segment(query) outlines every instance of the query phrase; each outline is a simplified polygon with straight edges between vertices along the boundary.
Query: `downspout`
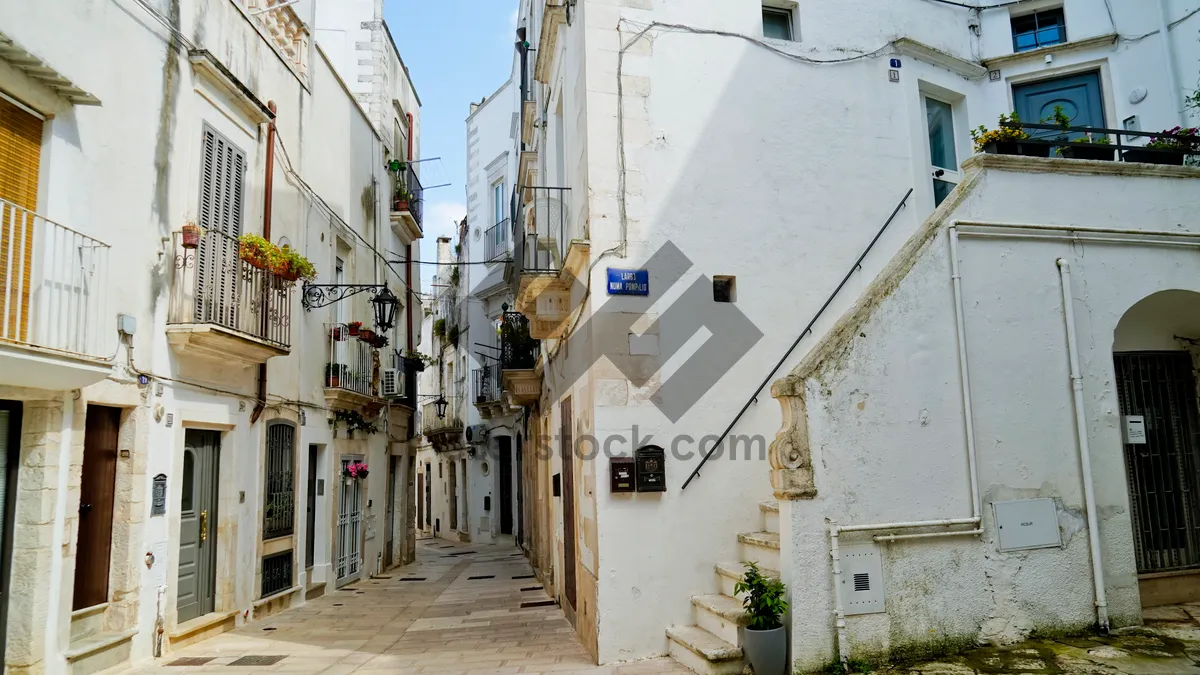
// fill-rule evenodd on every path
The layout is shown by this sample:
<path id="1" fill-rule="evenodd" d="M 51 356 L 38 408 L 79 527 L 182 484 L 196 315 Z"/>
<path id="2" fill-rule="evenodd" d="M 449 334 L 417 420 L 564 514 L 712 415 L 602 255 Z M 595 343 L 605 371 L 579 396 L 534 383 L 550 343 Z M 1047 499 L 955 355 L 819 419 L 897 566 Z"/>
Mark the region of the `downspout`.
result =
<path id="1" fill-rule="evenodd" d="M 265 171 L 264 182 L 263 233 L 263 238 L 269 242 L 271 238 L 274 151 L 276 130 L 275 117 L 277 109 L 274 100 L 268 102 L 268 108 L 272 114 L 267 126 Z M 258 374 L 257 401 L 250 417 L 251 424 L 256 423 L 264 411 L 267 393 L 267 363 L 259 364 Z M 265 312 L 263 322 L 268 321 Z"/>
<path id="2" fill-rule="evenodd" d="M 1083 383 L 1078 354 L 1078 344 L 1073 311 L 1073 297 L 1069 264 L 1065 259 L 1059 258 L 1056 262 L 1060 273 L 1067 337 L 1067 345 L 1075 415 L 1078 449 L 1081 464 L 1093 575 L 1097 621 L 1100 632 L 1106 635 L 1109 631 L 1109 621 L 1104 580 L 1097 512 L 1095 501 L 1088 434 L 1085 415 Z"/>
<path id="3" fill-rule="evenodd" d="M 1172 45 L 1169 32 L 1170 28 L 1168 13 L 1168 0 L 1159 0 L 1158 8 L 1159 31 L 1161 38 L 1160 44 L 1162 48 L 1168 87 L 1171 92 L 1171 101 L 1175 108 L 1181 126 L 1186 126 L 1188 122 L 1182 95 L 1182 90 L 1173 55 Z"/>
<path id="4" fill-rule="evenodd" d="M 413 261 L 412 242 L 407 246 L 408 252 L 406 270 L 406 287 L 408 291 L 408 300 L 406 304 L 407 326 L 407 347 L 410 351 L 414 348 L 413 331 L 413 310 L 412 306 L 415 296 L 412 290 L 412 273 Z M 411 112 L 406 114 L 408 123 L 407 146 L 407 162 L 413 162 L 413 140 L 414 118 Z"/>

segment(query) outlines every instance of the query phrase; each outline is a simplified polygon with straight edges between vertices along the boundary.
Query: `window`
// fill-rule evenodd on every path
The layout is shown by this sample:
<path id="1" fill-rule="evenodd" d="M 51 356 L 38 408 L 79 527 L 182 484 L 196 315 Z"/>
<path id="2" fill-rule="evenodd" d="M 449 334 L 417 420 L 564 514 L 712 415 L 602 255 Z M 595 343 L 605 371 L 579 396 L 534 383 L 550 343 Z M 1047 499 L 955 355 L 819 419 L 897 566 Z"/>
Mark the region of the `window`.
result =
<path id="1" fill-rule="evenodd" d="M 765 38 L 793 41 L 792 24 L 792 14 L 790 10 L 777 8 L 763 7 L 762 11 L 763 27 L 763 34 Z"/>
<path id="2" fill-rule="evenodd" d="M 930 154 L 930 169 L 932 177 L 935 206 L 940 204 L 950 193 L 959 181 L 959 176 L 956 153 L 953 117 L 953 107 L 946 102 L 926 96 L 925 105 Z"/>
<path id="3" fill-rule="evenodd" d="M 731 303 L 736 300 L 735 281 L 735 277 L 722 275 L 714 275 L 713 280 L 713 294 L 715 302 Z"/>
<path id="4" fill-rule="evenodd" d="M 294 509 L 294 452 L 293 447 L 294 429 L 289 423 L 275 423 L 267 427 L 265 491 L 263 522 L 263 540 L 289 535 L 293 533 Z"/>
<path id="5" fill-rule="evenodd" d="M 1066 42 L 1065 19 L 1062 7 L 1013 17 L 1011 23 L 1013 38 L 1013 47 L 1015 52 L 1026 51 L 1050 45 Z"/>

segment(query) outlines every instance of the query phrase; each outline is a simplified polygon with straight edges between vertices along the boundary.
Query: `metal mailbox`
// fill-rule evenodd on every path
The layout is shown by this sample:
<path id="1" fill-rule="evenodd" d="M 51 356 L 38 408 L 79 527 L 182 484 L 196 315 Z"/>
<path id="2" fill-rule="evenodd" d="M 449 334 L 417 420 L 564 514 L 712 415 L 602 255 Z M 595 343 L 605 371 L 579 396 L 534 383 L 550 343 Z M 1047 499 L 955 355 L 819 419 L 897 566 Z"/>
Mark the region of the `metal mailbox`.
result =
<path id="1" fill-rule="evenodd" d="M 637 492 L 666 492 L 665 467 L 665 452 L 662 447 L 654 445 L 648 445 L 635 450 L 636 480 Z"/>
<path id="2" fill-rule="evenodd" d="M 635 480 L 635 460 L 631 457 L 612 457 L 610 461 L 610 492 L 615 493 L 630 493 L 635 492 L 637 488 Z"/>

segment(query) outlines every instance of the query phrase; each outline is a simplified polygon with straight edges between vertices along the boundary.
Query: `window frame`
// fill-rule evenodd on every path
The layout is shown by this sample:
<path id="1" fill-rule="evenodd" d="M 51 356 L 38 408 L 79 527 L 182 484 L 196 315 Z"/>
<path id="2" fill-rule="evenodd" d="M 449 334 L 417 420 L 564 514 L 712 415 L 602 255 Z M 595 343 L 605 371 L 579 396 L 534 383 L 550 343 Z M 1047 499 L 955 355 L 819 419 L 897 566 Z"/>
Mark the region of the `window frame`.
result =
<path id="1" fill-rule="evenodd" d="M 1026 13 L 1011 15 L 1009 23 L 1012 37 L 1012 47 L 1014 53 L 1021 53 L 1068 42 L 1065 11 L 1063 5 L 1053 6 Z M 1059 39 L 1053 42 L 1041 42 L 1039 34 L 1050 27 L 1049 25 L 1043 26 L 1041 22 L 1042 18 L 1052 14 L 1057 16 L 1057 26 L 1059 33 Z M 1033 20 L 1033 30 L 1018 33 L 1014 26 L 1014 21 Z M 1032 35 L 1034 41 L 1032 46 L 1020 47 L 1018 43 L 1018 38 Z"/>
<path id="2" fill-rule="evenodd" d="M 791 8 L 768 5 L 763 5 L 761 9 L 763 35 L 765 39 L 779 40 L 792 42 L 796 41 L 796 32 L 794 22 L 794 14 Z M 766 19 L 768 15 L 774 15 L 778 17 L 786 18 L 787 32 L 787 38 L 771 37 L 766 34 Z"/>

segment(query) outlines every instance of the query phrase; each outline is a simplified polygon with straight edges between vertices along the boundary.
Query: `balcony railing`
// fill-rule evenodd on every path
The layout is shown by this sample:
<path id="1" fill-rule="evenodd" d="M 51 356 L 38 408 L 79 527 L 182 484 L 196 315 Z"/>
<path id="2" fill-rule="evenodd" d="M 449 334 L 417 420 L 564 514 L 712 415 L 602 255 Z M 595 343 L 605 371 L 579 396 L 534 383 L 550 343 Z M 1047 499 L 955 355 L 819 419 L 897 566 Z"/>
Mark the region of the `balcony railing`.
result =
<path id="1" fill-rule="evenodd" d="M 410 212 L 418 227 L 422 228 L 423 206 L 423 188 L 412 162 L 405 162 L 402 170 L 393 176 L 393 195 L 392 210 L 396 212 Z"/>
<path id="2" fill-rule="evenodd" d="M 349 334 L 349 327 L 344 323 L 325 324 L 328 355 L 325 372 L 324 385 L 326 389 L 343 390 L 371 397 L 378 396 L 378 352 L 367 343 Z"/>
<path id="3" fill-rule="evenodd" d="M 201 237 L 198 248 L 184 248 L 182 233 L 174 233 L 174 258 L 175 276 L 168 324 L 214 324 L 284 349 L 290 348 L 290 333 L 291 299 L 294 283 L 270 271 L 253 266 L 240 257 L 238 240 L 220 232 L 210 230 Z"/>
<path id="4" fill-rule="evenodd" d="M 569 206 L 570 188 L 552 187 L 523 187 L 520 192 L 524 200 L 518 211 L 518 221 L 514 227 L 514 240 L 519 272 L 536 273 L 556 272 L 561 271 L 569 242 Z"/>
<path id="5" fill-rule="evenodd" d="M 1003 122 L 1002 127 L 1026 132 L 1030 138 L 991 144 L 983 149 L 988 152 L 1032 156 L 1131 162 L 1172 165 L 1197 164 L 1200 157 L 1200 132 L 1194 129 L 1157 132 L 1150 132 L 1092 127 L 1077 127 L 1043 123 Z M 1145 140 L 1144 144 L 1130 142 Z"/>
<path id="6" fill-rule="evenodd" d="M 19 343 L 89 356 L 104 356 L 112 353 L 114 336 L 107 312 L 109 245 L 37 214 L 8 201 L 0 199 L 0 341 Z"/>
<path id="7" fill-rule="evenodd" d="M 485 241 L 485 261 L 490 262 L 502 259 L 508 256 L 509 252 L 509 236 L 511 228 L 510 222 L 507 218 L 487 230 L 484 237 Z"/>
<path id="8" fill-rule="evenodd" d="M 422 434 L 426 436 L 445 434 L 460 431 L 464 428 L 462 417 L 455 411 L 448 408 L 442 418 L 437 417 L 435 401 L 422 405 Z"/>
<path id="9" fill-rule="evenodd" d="M 497 401 L 501 399 L 502 381 L 502 371 L 500 363 L 492 363 L 476 369 L 472 371 L 474 386 L 475 402 L 480 403 Z"/>
<path id="10" fill-rule="evenodd" d="M 501 369 L 506 370 L 531 370 L 535 368 L 540 352 L 540 341 L 530 337 L 528 318 L 518 312 L 510 311 L 504 313 L 501 331 Z"/>

